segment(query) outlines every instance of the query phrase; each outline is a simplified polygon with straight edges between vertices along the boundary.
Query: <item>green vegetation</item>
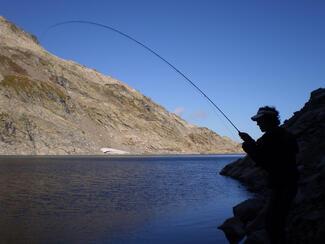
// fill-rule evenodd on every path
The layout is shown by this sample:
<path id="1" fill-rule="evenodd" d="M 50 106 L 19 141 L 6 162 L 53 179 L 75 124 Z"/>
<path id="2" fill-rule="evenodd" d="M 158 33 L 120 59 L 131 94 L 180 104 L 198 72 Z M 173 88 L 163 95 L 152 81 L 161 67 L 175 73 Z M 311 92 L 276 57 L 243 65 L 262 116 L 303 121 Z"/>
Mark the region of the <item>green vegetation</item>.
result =
<path id="1" fill-rule="evenodd" d="M 36 80 L 32 80 L 25 76 L 12 75 L 8 76 L 5 76 L 3 80 L 0 84 L 0 86 L 10 89 L 16 92 L 17 95 L 25 95 L 28 97 L 36 99 L 44 99 L 62 103 L 63 102 L 65 103 L 68 99 L 68 97 L 63 90 L 56 86 L 48 82 L 43 82 Z"/>
<path id="2" fill-rule="evenodd" d="M 14 62 L 9 58 L 0 54 L 0 65 L 7 69 L 7 70 L 12 71 L 19 74 L 26 75 L 27 75 L 27 71 Z"/>

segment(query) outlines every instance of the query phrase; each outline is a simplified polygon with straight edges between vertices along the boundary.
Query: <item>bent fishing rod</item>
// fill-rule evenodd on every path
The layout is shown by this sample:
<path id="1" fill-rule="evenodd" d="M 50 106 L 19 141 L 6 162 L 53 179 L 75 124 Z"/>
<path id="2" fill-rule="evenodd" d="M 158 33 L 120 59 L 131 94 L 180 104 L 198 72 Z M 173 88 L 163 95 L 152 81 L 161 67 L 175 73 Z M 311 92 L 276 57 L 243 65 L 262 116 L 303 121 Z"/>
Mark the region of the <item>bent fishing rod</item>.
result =
<path id="1" fill-rule="evenodd" d="M 132 41 L 136 43 L 147 50 L 153 54 L 168 65 L 175 71 L 179 74 L 202 95 L 223 115 L 232 126 L 236 129 L 239 134 L 239 130 L 223 111 L 198 87 L 195 83 L 182 72 L 173 65 L 168 61 L 152 49 L 147 46 L 141 42 L 137 40 L 131 36 L 117 29 L 110 26 L 94 22 L 81 20 L 73 20 L 71 21 L 66 21 L 57 23 L 47 28 L 45 32 L 46 33 L 50 30 L 57 27 L 64 25 L 71 24 L 85 24 L 92 25 L 110 30 L 123 36 Z"/>

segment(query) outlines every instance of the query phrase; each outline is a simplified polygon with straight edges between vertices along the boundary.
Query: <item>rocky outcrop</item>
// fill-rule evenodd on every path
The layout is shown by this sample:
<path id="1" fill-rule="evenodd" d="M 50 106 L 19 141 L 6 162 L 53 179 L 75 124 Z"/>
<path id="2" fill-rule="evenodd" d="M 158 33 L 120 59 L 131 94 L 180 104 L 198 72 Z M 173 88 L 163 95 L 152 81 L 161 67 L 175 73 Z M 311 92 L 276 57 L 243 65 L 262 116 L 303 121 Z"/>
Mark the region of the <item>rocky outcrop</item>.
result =
<path id="1" fill-rule="evenodd" d="M 189 124 L 175 114 L 169 112 L 126 84 L 111 77 L 105 76 L 94 70 L 83 66 L 74 62 L 61 59 L 51 54 L 42 48 L 34 36 L 22 30 L 0 16 L 0 154 L 102 154 L 100 148 L 111 148 L 136 154 L 151 153 L 227 153 L 242 152 L 239 144 L 221 136 L 206 128 L 202 128 Z"/>
<path id="2" fill-rule="evenodd" d="M 262 226 L 254 224 L 252 225 L 253 220 L 256 218 L 259 212 L 262 208 L 265 202 L 264 199 L 253 198 L 244 201 L 233 208 L 233 213 L 234 217 L 227 219 L 222 225 L 217 228 L 221 229 L 224 232 L 227 239 L 231 244 L 235 244 L 240 243 L 246 236 L 245 242 L 246 244 L 259 243 L 264 244 L 268 243 L 268 238 L 266 233 Z"/>
<path id="3" fill-rule="evenodd" d="M 324 243 L 325 237 L 325 160 L 325 89 L 321 88 L 312 92 L 309 100 L 300 111 L 296 112 L 293 117 L 284 122 L 283 126 L 293 133 L 297 137 L 300 149 L 297 160 L 301 174 L 299 182 L 299 189 L 287 221 L 287 236 L 289 243 Z M 265 174 L 266 173 L 255 167 L 253 163 L 248 156 L 226 166 L 220 173 L 234 178 L 239 180 L 245 184 L 252 190 L 259 193 L 261 197 L 266 194 Z M 248 233 L 247 228 L 249 221 L 241 221 L 245 227 L 247 236 L 245 243 L 265 243 L 265 232 L 259 230 L 254 232 Z M 245 212 L 252 212 L 246 208 Z M 251 204 L 250 209 L 255 207 Z M 238 236 L 234 231 L 233 235 Z M 229 236 L 229 232 L 225 235 Z"/>
<path id="4" fill-rule="evenodd" d="M 222 225 L 217 228 L 221 229 L 225 234 L 227 239 L 228 239 L 229 243 L 239 243 L 244 237 L 246 233 L 245 230 L 245 226 L 244 224 L 240 219 L 236 217 L 232 217 L 232 218 L 227 219 Z"/>

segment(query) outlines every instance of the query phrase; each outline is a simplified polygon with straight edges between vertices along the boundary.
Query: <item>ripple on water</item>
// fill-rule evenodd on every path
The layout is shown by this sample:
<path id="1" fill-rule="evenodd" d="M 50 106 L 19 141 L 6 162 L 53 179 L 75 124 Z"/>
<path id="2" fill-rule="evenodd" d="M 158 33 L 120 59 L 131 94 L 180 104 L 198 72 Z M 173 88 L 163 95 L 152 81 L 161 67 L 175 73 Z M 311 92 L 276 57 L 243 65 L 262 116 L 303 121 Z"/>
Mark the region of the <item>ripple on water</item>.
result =
<path id="1" fill-rule="evenodd" d="M 249 194 L 236 182 L 218 174 L 222 167 L 239 157 L 205 156 L 184 156 L 180 157 L 135 157 L 101 158 L 95 157 L 65 158 L 61 157 L 53 158 L 0 158 L 0 209 L 1 213 L 0 226 L 1 239 L 7 242 L 61 242 L 66 243 L 75 242 L 151 243 L 149 242 L 163 243 L 167 241 L 180 242 L 226 242 L 222 232 L 215 228 L 231 213 L 233 205 L 247 198 Z"/>

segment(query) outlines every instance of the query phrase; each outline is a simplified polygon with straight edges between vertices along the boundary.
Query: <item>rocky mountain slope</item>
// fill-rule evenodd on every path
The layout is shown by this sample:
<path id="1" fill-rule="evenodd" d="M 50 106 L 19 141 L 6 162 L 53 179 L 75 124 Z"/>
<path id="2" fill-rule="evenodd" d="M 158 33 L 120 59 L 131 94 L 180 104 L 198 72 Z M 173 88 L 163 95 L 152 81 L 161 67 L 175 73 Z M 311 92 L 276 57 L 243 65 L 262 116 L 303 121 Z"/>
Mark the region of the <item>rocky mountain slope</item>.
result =
<path id="1" fill-rule="evenodd" d="M 300 149 L 297 160 L 301 174 L 299 182 L 299 189 L 288 219 L 287 226 L 287 235 L 289 239 L 289 243 L 293 243 L 297 244 L 302 243 L 324 243 L 325 237 L 325 156 L 325 89 L 321 88 L 312 92 L 309 100 L 300 111 L 296 112 L 293 117 L 284 122 L 284 126 L 297 137 Z M 261 194 L 266 192 L 265 173 L 255 166 L 248 156 L 244 158 L 226 166 L 221 172 L 221 174 L 233 177 L 239 180 L 245 184 L 252 190 Z M 227 229 L 229 235 L 237 240 L 245 234 L 245 223 L 237 222 L 233 219 L 223 226 Z M 247 215 L 255 209 L 260 207 L 260 204 L 256 204 L 259 200 L 251 200 L 238 205 L 234 210 L 235 217 L 238 217 L 238 209 L 241 209 L 242 215 Z M 260 233 L 250 233 L 246 243 L 267 243 Z"/>
<path id="2" fill-rule="evenodd" d="M 232 153 L 241 151 L 240 146 L 229 139 L 221 136 L 206 128 L 202 128 L 191 125 L 176 115 L 167 111 L 147 97 L 141 94 L 127 85 L 111 77 L 105 76 L 92 69 L 85 67 L 74 62 L 61 59 L 51 54 L 42 48 L 34 36 L 22 30 L 0 16 L 0 154 L 102 154 L 101 148 L 113 148 L 133 153 Z"/>

